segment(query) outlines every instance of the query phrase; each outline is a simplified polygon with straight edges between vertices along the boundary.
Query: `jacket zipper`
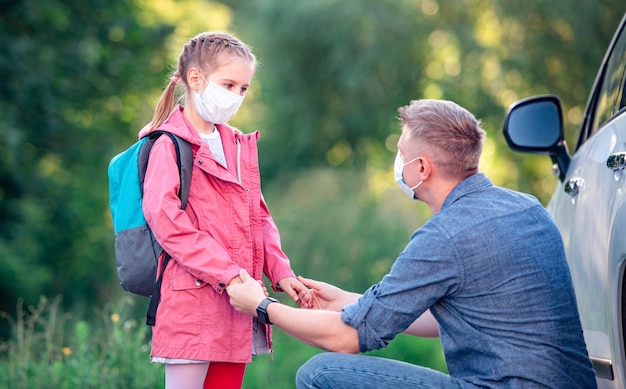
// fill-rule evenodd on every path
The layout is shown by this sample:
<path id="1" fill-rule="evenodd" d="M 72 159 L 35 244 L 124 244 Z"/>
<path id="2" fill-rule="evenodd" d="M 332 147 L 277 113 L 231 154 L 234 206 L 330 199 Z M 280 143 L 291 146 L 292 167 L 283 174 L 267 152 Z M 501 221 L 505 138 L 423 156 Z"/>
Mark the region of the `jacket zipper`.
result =
<path id="1" fill-rule="evenodd" d="M 241 145 L 239 139 L 235 138 L 237 145 L 237 175 L 238 181 L 241 185 L 242 182 L 241 179 Z"/>

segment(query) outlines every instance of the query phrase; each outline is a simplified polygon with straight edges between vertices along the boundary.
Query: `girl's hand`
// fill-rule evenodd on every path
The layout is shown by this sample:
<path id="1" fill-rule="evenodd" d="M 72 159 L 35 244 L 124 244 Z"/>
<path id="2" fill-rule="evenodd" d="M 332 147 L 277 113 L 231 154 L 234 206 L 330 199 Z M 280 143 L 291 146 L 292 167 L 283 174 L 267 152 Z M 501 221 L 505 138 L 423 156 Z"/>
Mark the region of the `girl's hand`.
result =
<path id="1" fill-rule="evenodd" d="M 327 283 L 306 278 L 299 276 L 298 279 L 304 285 L 308 288 L 309 301 L 308 308 L 329 310 L 338 312 L 342 310 L 343 306 L 356 302 L 361 295 L 346 292 L 339 288 Z"/>
<path id="2" fill-rule="evenodd" d="M 265 285 L 264 284 L 263 280 L 258 280 L 256 281 L 260 284 L 265 295 L 265 297 L 269 297 L 269 293 Z"/>
<path id="3" fill-rule="evenodd" d="M 278 286 L 284 291 L 288 293 L 291 298 L 302 308 L 311 308 L 312 300 L 309 289 L 304 285 L 301 281 L 294 277 L 287 277 L 282 279 L 278 282 Z"/>

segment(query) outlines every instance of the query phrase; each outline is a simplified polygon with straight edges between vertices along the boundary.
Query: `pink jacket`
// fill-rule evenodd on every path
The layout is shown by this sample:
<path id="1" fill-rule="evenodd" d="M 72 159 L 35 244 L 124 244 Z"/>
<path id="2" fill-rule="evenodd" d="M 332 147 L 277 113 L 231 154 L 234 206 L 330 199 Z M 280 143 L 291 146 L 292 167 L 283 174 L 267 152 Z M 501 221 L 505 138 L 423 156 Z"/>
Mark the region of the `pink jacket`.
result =
<path id="1" fill-rule="evenodd" d="M 182 107 L 178 105 L 159 129 L 171 132 L 191 142 L 194 153 L 194 163 L 187 211 L 180 210 L 180 201 L 177 195 L 179 180 L 173 144 L 167 136 L 160 137 L 152 148 L 144 184 L 144 214 L 157 240 L 173 259 L 168 265 L 163 278 L 162 293 L 152 337 L 152 356 L 212 361 L 251 362 L 253 335 L 253 318 L 236 311 L 231 307 L 225 287 L 244 268 L 256 279 L 261 279 L 263 272 L 275 287 L 280 279 L 294 275 L 287 257 L 282 250 L 278 231 L 261 194 L 257 149 L 258 132 L 243 135 L 225 124 L 216 126 L 222 138 L 228 170 L 215 160 L 208 146 L 183 116 Z M 271 333 L 268 328 L 261 328 L 261 333 L 269 335 L 264 345 L 271 347 Z M 145 136 L 150 131 L 143 129 L 138 136 Z"/>

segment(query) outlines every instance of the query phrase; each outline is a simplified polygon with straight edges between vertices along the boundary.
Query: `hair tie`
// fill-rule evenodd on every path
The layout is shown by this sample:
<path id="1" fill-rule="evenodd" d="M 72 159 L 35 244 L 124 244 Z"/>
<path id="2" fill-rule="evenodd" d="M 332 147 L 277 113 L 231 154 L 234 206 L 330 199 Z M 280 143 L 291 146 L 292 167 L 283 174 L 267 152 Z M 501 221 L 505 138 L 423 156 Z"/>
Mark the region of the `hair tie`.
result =
<path id="1" fill-rule="evenodd" d="M 171 82 L 173 82 L 175 84 L 179 81 L 180 77 L 179 75 L 175 75 L 171 77 Z"/>

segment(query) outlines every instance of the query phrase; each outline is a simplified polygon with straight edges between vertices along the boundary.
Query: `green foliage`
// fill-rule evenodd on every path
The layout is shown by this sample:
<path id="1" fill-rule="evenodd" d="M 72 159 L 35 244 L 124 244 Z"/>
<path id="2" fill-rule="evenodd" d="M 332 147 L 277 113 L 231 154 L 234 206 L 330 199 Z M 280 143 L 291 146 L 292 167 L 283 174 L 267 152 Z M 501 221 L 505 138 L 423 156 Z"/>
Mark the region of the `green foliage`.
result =
<path id="1" fill-rule="evenodd" d="M 234 11 L 222 5 L 192 1 L 147 3 L 116 0 L 91 2 L 26 0 L 3 3 L 0 17 L 1 69 L 4 81 L 0 86 L 0 106 L 3 116 L 0 138 L 0 280 L 0 294 L 9 297 L 0 302 L 0 309 L 9 310 L 19 296 L 32 304 L 40 294 L 53 295 L 71 290 L 64 303 L 85 305 L 104 300 L 117 289 L 112 261 L 111 226 L 107 208 L 106 165 L 111 157 L 132 141 L 140 125 L 148 120 L 156 97 L 181 45 L 171 46 L 168 39 L 173 36 L 178 43 L 199 31 L 198 18 L 234 31 L 255 48 L 262 65 L 237 124 L 244 129 L 262 128 L 260 155 L 265 182 L 321 166 L 349 166 L 390 170 L 398 127 L 395 110 L 416 97 L 451 98 L 482 117 L 490 138 L 481 168 L 502 185 L 532 192 L 546 202 L 554 185 L 547 159 L 510 153 L 498 131 L 507 105 L 516 99 L 535 93 L 555 92 L 563 98 L 570 132 L 581 116 L 583 102 L 603 52 L 621 13 L 619 0 L 581 3 L 582 12 L 562 2 L 530 1 L 520 5 L 490 0 L 444 1 L 387 0 L 292 2 L 287 6 L 281 1 L 225 1 Z M 176 32 L 162 21 L 182 26 Z M 209 19 L 198 16 L 206 8 Z"/>
<path id="2" fill-rule="evenodd" d="M 137 324 L 128 310 L 132 307 L 132 300 L 122 299 L 102 311 L 90 325 L 83 320 L 74 321 L 71 315 L 63 313 L 59 297 L 50 302 L 43 297 L 37 306 L 31 306 L 25 313 L 21 302 L 17 307 L 18 315 L 14 318 L 4 315 L 11 322 L 12 334 L 10 339 L 0 343 L 0 386 L 18 389 L 37 388 L 63 389 L 84 388 L 164 388 L 164 370 L 162 365 L 149 363 L 149 327 Z M 274 359 L 269 355 L 256 356 L 247 368 L 243 388 L 271 387 L 278 389 L 293 388 L 297 369 L 311 357 L 322 351 L 303 344 L 276 328 L 274 335 Z M 438 340 L 400 336 L 386 349 L 377 351 L 370 354 L 416 363 L 446 372 L 446 368 Z"/>
<path id="3" fill-rule="evenodd" d="M 114 306 L 110 305 L 100 314 L 99 319 L 90 324 L 83 320 L 74 320 L 69 314 L 64 314 L 58 297 L 50 303 L 43 297 L 37 306 L 29 307 L 28 312 L 24 312 L 22 303 L 18 303 L 16 319 L 4 314 L 11 323 L 12 337 L 0 344 L 0 386 L 14 388 L 52 388 L 56 389 L 85 388 L 152 388 L 163 387 L 163 367 L 149 363 L 149 327 L 142 325 L 131 319 L 123 320 L 128 315 L 129 299 L 122 299 Z M 66 334 L 66 328 L 73 322 L 73 329 Z"/>
<path id="4" fill-rule="evenodd" d="M 399 128 L 395 119 L 397 107 L 408 103 L 408 96 L 417 96 L 417 88 L 426 59 L 422 54 L 428 33 L 428 25 L 417 9 L 415 2 L 366 0 L 359 2 L 332 1 L 292 2 L 287 8 L 281 1 L 247 2 L 236 8 L 235 21 L 243 38 L 258 51 L 262 65 L 257 76 L 262 95 L 265 108 L 252 116 L 261 118 L 263 129 L 261 158 L 264 176 L 271 177 L 297 169 L 329 164 L 335 166 L 358 163 L 362 166 L 368 155 L 358 152 L 367 147 L 370 152 L 385 153 L 384 139 Z"/>
<path id="5" fill-rule="evenodd" d="M 54 364 L 53 360 L 59 358 L 62 349 L 54 341 L 63 337 L 64 319 L 59 311 L 59 299 L 54 300 L 49 306 L 46 299 L 42 299 L 37 307 L 30 307 L 28 316 L 23 310 L 22 302 L 18 302 L 16 319 L 4 314 L 0 315 L 10 321 L 13 331 L 11 341 L 0 343 L 0 351 L 4 357 L 0 366 L 0 376 L 5 381 L 6 387 L 26 388 L 32 385 L 41 387 L 46 381 L 41 377 L 33 378 L 31 382 L 31 377 L 36 376 L 42 365 Z M 46 309 L 50 310 L 46 315 Z"/>
<path id="6" fill-rule="evenodd" d="M 163 55 L 163 40 L 171 31 L 171 27 L 157 26 L 151 28 L 139 25 L 135 17 L 139 10 L 133 3 L 121 0 L 93 1 L 24 0 L 4 3 L 0 19 L 0 44 L 4 53 L 0 57 L 0 73 L 4 75 L 0 88 L 0 110 L 3 114 L 0 135 L 0 279 L 0 294 L 7 297 L 0 302 L 0 309 L 9 310 L 19 295 L 32 304 L 40 294 L 53 295 L 71 290 L 76 293 L 67 294 L 68 304 L 91 301 L 112 286 L 112 252 L 110 225 L 105 210 L 107 195 L 106 161 L 119 146 L 116 137 L 127 135 L 137 112 L 136 106 L 128 105 L 129 96 L 141 94 L 159 84 L 159 76 L 148 76 L 147 63 Z"/>
<path id="7" fill-rule="evenodd" d="M 244 130 L 261 129 L 260 154 L 265 196 L 281 231 L 284 246 L 298 274 L 334 283 L 346 289 L 361 292 L 384 276 L 412 232 L 430 215 L 426 207 L 407 201 L 392 181 L 391 168 L 398 133 L 397 108 L 416 98 L 441 98 L 456 101 L 480 117 L 488 134 L 481 167 L 497 184 L 533 193 L 546 203 L 555 184 L 548 158 L 523 156 L 509 151 L 499 129 L 508 105 L 521 97 L 550 92 L 562 97 L 570 149 L 575 148 L 575 135 L 594 76 L 610 38 L 624 11 L 623 0 L 581 1 L 573 8 L 569 1 L 423 0 L 302 1 L 285 3 L 281 0 L 212 2 L 199 0 L 127 1 L 25 0 L 0 3 L 0 71 L 4 77 L 0 87 L 0 281 L 0 311 L 14 312 L 10 339 L 1 345 L 0 379 L 10 380 L 5 385 L 20 388 L 24 379 L 33 387 L 93 386 L 129 387 L 158 386 L 163 380 L 135 382 L 135 377 L 162 377 L 162 368 L 148 363 L 148 329 L 134 321 L 112 321 L 113 310 L 94 320 L 90 309 L 121 295 L 114 272 L 112 232 L 108 210 L 106 166 L 111 157 L 133 141 L 139 128 L 150 118 L 151 111 L 184 41 L 204 29 L 229 29 L 255 48 L 261 63 L 248 98 L 233 123 Z M 291 387 L 297 367 L 318 351 L 276 331 L 276 359 L 270 367 L 261 359 L 249 368 L 244 386 Z M 438 343 L 399 337 L 381 354 L 445 370 Z M 133 298 L 125 307 L 131 317 L 142 318 L 145 300 Z M 39 295 L 61 295 L 65 300 L 37 305 Z M 31 308 L 27 313 L 15 307 L 19 297 Z M 0 339 L 9 337 L 8 326 L 0 325 Z M 105 373 L 117 380 L 103 384 Z M 71 306 L 72 317 L 61 312 Z"/>
<path id="8" fill-rule="evenodd" d="M 487 0 L 444 1 L 430 0 L 379 0 L 294 2 L 287 6 L 279 0 L 245 2 L 230 1 L 235 11 L 234 23 L 243 39 L 255 47 L 263 65 L 257 75 L 260 102 L 255 101 L 248 116 L 262 128 L 260 156 L 264 175 L 270 179 L 290 171 L 323 165 L 339 166 L 377 163 L 379 168 L 390 164 L 389 150 L 394 151 L 395 144 L 387 137 L 397 130 L 396 109 L 413 99 L 436 98 L 452 100 L 467 108 L 481 119 L 491 141 L 490 154 L 484 157 L 482 167 L 498 184 L 533 193 L 546 203 L 556 182 L 544 157 L 531 157 L 509 151 L 500 130 L 507 107 L 516 100 L 535 94 L 554 93 L 563 99 L 568 142 L 574 149 L 576 128 L 582 119 L 583 106 L 606 47 L 623 13 L 622 0 L 584 1 L 575 9 L 566 1 L 548 2 L 541 0 L 518 2 Z"/>
<path id="9" fill-rule="evenodd" d="M 321 168 L 308 170 L 306 174 L 285 176 L 267 185 L 264 190 L 265 196 L 280 231 L 283 249 L 290 256 L 293 269 L 301 275 L 326 281 L 351 291 L 362 292 L 382 278 L 388 271 L 400 252 L 408 242 L 411 232 L 420 226 L 430 214 L 426 207 L 416 202 L 412 202 L 397 188 L 391 173 L 381 175 L 380 182 L 371 181 L 370 175 L 352 168 L 338 169 Z M 376 185 L 384 188 L 378 197 L 373 196 L 371 187 Z"/>

